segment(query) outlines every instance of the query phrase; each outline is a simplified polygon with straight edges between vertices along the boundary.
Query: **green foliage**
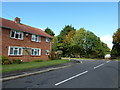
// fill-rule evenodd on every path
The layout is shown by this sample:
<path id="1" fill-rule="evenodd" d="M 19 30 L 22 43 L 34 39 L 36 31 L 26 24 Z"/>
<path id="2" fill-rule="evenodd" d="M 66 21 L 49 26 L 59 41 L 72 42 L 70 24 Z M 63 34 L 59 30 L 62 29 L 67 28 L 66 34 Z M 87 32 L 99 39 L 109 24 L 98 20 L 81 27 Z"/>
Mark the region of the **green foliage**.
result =
<path id="1" fill-rule="evenodd" d="M 3 65 L 2 67 L 2 71 L 3 73 L 6 72 L 18 71 L 23 70 L 31 69 L 38 68 L 51 66 L 61 64 L 71 62 L 67 60 L 63 60 L 59 59 L 61 60 L 49 60 L 45 62 L 24 62 L 21 64 L 17 64 Z"/>
<path id="2" fill-rule="evenodd" d="M 19 59 L 14 59 L 12 63 L 15 64 L 21 64 L 23 62 Z"/>
<path id="3" fill-rule="evenodd" d="M 0 59 L 2 59 L 2 63 L 3 65 L 10 64 L 11 64 L 11 62 L 7 57 L 3 56 L 1 56 Z"/>
<path id="4" fill-rule="evenodd" d="M 57 51 L 58 49 L 58 37 L 57 36 L 53 38 L 52 43 L 52 51 Z"/>
<path id="5" fill-rule="evenodd" d="M 60 55 L 56 52 L 55 51 L 51 51 L 48 57 L 49 57 L 50 60 L 53 60 L 60 59 Z"/>
<path id="6" fill-rule="evenodd" d="M 65 57 L 63 56 L 68 57 L 80 57 L 83 58 L 81 57 L 85 58 L 83 57 L 88 58 L 104 58 L 104 55 L 110 53 L 110 49 L 108 48 L 107 44 L 103 43 L 100 39 L 100 38 L 96 36 L 93 32 L 88 31 L 83 28 L 80 28 L 77 32 L 74 28 L 74 27 L 68 25 L 64 27 L 62 31 L 61 29 L 60 35 L 59 35 L 55 37 L 54 37 L 53 41 L 53 45 L 52 50 L 55 51 L 61 50 L 62 52 L 62 56 Z"/>
<path id="7" fill-rule="evenodd" d="M 73 29 L 75 28 L 70 25 L 68 25 L 64 27 L 62 31 L 61 29 L 60 35 L 58 35 L 58 39 L 59 43 L 63 42 L 63 41 L 66 36 L 67 34 L 68 36 L 68 33 L 72 30 L 76 31 L 76 29 Z"/>
<path id="8" fill-rule="evenodd" d="M 113 35 L 113 45 L 111 53 L 112 58 L 115 58 L 120 57 L 120 27 Z"/>
<path id="9" fill-rule="evenodd" d="M 68 34 L 68 36 L 67 34 L 64 40 L 63 39 L 64 46 L 66 49 L 67 50 L 63 52 L 65 52 L 65 55 L 70 56 L 73 54 L 73 49 L 71 45 L 72 40 L 73 42 L 73 37 L 76 32 L 75 30 L 71 30 Z"/>
<path id="10" fill-rule="evenodd" d="M 52 36 L 54 36 L 55 35 L 53 31 L 49 28 L 47 27 L 45 30 L 46 33 Z"/>
<path id="11" fill-rule="evenodd" d="M 68 51 L 68 47 L 66 43 L 64 43 L 64 39 L 66 38 L 66 34 L 67 36 L 69 32 L 72 31 L 76 31 L 76 29 L 73 29 L 75 28 L 70 25 L 68 25 L 64 27 L 62 31 L 61 29 L 60 35 L 58 35 L 58 50 L 62 50 L 63 54 L 62 53 L 63 56 L 66 55 L 67 51 L 68 53 L 67 49 Z"/>

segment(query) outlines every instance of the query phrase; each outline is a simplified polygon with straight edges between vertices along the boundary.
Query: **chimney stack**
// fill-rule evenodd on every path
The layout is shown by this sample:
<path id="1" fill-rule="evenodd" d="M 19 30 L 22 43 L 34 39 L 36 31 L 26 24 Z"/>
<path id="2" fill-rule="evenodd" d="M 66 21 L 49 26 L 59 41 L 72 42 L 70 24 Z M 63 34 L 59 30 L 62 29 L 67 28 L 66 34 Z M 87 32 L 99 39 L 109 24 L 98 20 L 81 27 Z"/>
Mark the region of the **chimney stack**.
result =
<path id="1" fill-rule="evenodd" d="M 20 18 L 17 17 L 14 19 L 15 23 L 21 24 L 20 23 Z"/>

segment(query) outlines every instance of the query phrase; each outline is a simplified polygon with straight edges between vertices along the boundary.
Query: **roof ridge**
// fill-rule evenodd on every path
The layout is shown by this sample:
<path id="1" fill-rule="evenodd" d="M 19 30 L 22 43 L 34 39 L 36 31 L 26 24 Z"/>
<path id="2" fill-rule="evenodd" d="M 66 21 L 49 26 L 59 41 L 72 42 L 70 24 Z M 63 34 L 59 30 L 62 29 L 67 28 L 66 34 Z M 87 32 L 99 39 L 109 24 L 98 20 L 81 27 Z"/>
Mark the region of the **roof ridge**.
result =
<path id="1" fill-rule="evenodd" d="M 43 34 L 48 37 L 52 37 L 52 36 L 48 34 L 44 31 L 38 28 L 36 28 L 32 26 L 27 25 L 22 23 L 18 24 L 11 20 L 0 17 L 0 19 L 5 20 L 11 22 L 12 25 L 12 23 L 16 25 L 18 25 L 16 26 L 22 29 L 20 30 L 24 29 L 28 30 L 27 29 L 31 30 L 30 29 L 32 30 L 33 29 L 32 33 L 34 30 L 39 32 L 39 35 L 41 32 L 41 36 Z M 6 26 L 10 25 L 9 24 L 4 25 Z M 12 26 L 10 26 L 10 27 L 11 27 Z M 14 26 L 13 25 L 13 27 L 14 27 Z"/>
<path id="2" fill-rule="evenodd" d="M 40 28 L 36 28 L 32 26 L 24 24 L 25 23 L 21 23 L 19 24 L 27 26 L 37 29 L 38 29 Z M 2 19 L 3 19 L 16 23 L 12 20 L 11 20 L 0 17 Z M 41 30 L 42 29 L 40 29 L 40 30 Z"/>

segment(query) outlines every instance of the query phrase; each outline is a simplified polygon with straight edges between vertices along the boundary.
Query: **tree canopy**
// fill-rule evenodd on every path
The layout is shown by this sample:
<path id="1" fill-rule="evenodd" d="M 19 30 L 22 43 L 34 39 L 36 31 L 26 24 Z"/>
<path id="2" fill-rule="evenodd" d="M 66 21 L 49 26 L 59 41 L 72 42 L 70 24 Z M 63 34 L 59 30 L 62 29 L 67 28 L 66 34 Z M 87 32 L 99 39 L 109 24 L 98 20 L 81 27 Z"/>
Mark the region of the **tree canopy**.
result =
<path id="1" fill-rule="evenodd" d="M 47 27 L 45 30 L 46 33 L 52 36 L 54 36 L 55 35 L 53 31 L 49 28 Z"/>
<path id="2" fill-rule="evenodd" d="M 53 42 L 53 49 L 54 51 L 58 51 L 58 50 L 62 51 L 62 56 L 69 57 L 80 57 L 95 58 L 104 58 L 104 55 L 108 53 L 109 51 L 110 53 L 110 50 L 107 45 L 108 44 L 103 43 L 100 39 L 100 38 L 96 36 L 93 32 L 83 29 L 85 28 L 80 28 L 80 29 L 76 31 L 76 29 L 70 25 L 66 25 L 68 26 L 65 26 L 58 36 L 54 37 Z"/>
<path id="3" fill-rule="evenodd" d="M 111 55 L 113 58 L 118 57 L 120 57 L 120 28 L 116 29 L 118 30 L 113 34 L 113 45 L 111 53 Z"/>
<path id="4" fill-rule="evenodd" d="M 72 30 L 76 31 L 76 29 L 73 29 L 75 28 L 70 25 L 65 25 L 65 28 L 64 26 L 63 31 L 62 29 L 59 35 L 58 34 L 58 39 L 60 43 L 64 41 L 62 40 L 67 36 L 65 35 L 69 35 L 67 34 Z"/>

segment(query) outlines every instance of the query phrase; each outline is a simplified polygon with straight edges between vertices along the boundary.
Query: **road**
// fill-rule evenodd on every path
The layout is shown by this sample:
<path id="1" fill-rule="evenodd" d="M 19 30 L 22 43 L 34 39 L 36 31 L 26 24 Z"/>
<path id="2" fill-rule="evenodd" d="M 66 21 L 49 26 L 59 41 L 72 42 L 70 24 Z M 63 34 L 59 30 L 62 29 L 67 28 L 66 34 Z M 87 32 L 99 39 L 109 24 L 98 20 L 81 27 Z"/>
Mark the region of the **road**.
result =
<path id="1" fill-rule="evenodd" d="M 3 88 L 118 88 L 118 61 L 114 61 L 96 60 L 83 60 L 82 63 L 79 63 L 74 65 L 70 67 L 65 68 L 53 71 L 52 71 L 45 73 L 34 75 L 26 77 L 20 78 L 13 80 L 6 81 L 1 84 L 3 84 Z"/>

